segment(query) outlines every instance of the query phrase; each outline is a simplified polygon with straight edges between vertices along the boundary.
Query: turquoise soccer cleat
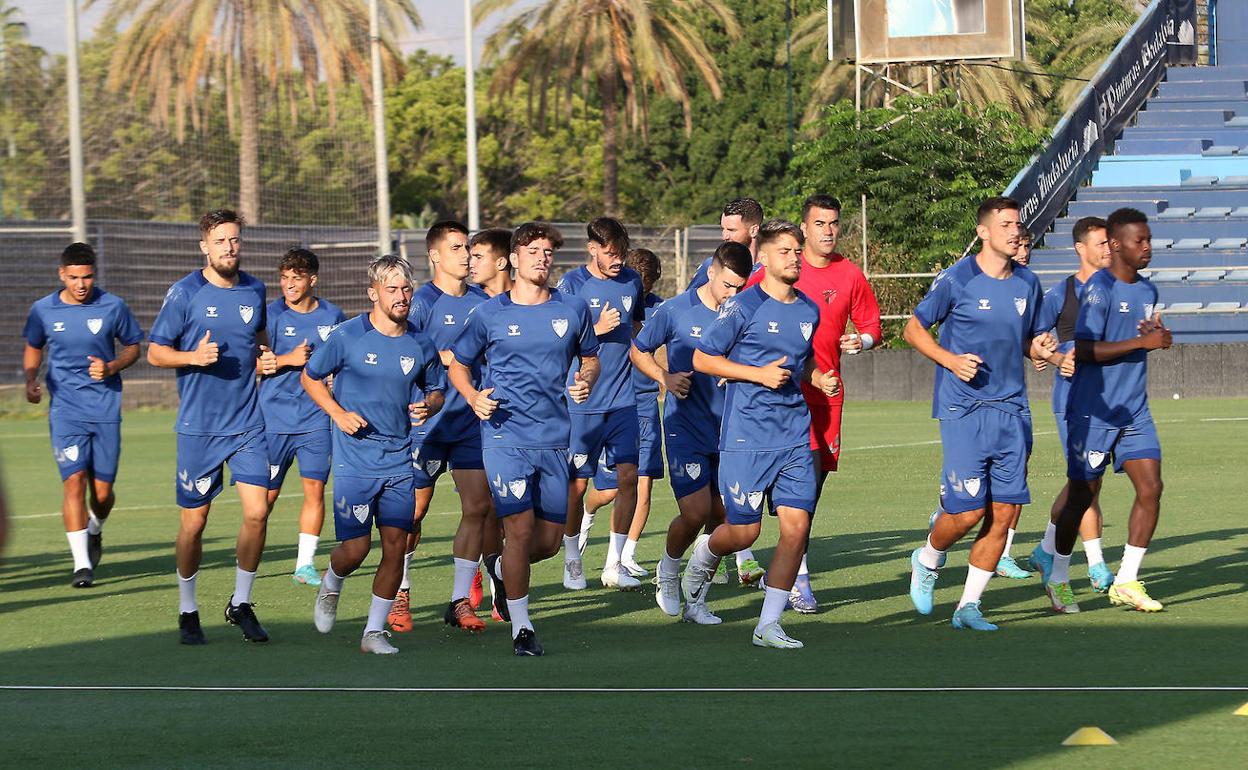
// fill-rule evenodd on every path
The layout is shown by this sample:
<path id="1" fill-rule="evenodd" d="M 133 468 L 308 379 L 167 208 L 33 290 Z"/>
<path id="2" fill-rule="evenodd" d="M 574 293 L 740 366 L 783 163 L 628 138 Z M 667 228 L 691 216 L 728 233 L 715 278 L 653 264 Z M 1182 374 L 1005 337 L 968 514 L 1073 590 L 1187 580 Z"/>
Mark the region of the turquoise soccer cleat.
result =
<path id="1" fill-rule="evenodd" d="M 910 585 L 910 597 L 917 612 L 922 615 L 930 615 L 933 609 L 934 599 L 934 587 L 939 573 L 937 569 L 929 569 L 919 561 L 919 555 L 922 549 L 918 548 L 912 552 L 911 561 L 912 571 Z"/>
<path id="2" fill-rule="evenodd" d="M 957 609 L 953 614 L 951 623 L 954 629 L 968 629 L 978 631 L 998 631 L 998 626 L 987 621 L 981 613 L 979 602 L 971 602 Z"/>
<path id="3" fill-rule="evenodd" d="M 1114 575 L 1103 561 L 1089 566 L 1088 575 L 1091 587 L 1096 593 L 1107 593 L 1112 585 L 1114 580 Z"/>
<path id="4" fill-rule="evenodd" d="M 321 576 L 313 565 L 306 564 L 295 570 L 291 577 L 293 582 L 306 585 L 313 587 L 319 587 L 321 583 Z"/>
<path id="5" fill-rule="evenodd" d="M 1031 577 L 1031 573 L 1021 568 L 1013 558 L 1013 557 L 1007 554 L 1001 557 L 998 563 L 995 571 L 996 575 L 1007 578 L 1019 580 L 1024 580 Z"/>
<path id="6" fill-rule="evenodd" d="M 1040 544 L 1037 544 L 1029 556 L 1028 561 L 1033 570 L 1041 573 L 1041 580 L 1042 584 L 1048 584 L 1053 565 L 1053 555 L 1045 552 Z"/>

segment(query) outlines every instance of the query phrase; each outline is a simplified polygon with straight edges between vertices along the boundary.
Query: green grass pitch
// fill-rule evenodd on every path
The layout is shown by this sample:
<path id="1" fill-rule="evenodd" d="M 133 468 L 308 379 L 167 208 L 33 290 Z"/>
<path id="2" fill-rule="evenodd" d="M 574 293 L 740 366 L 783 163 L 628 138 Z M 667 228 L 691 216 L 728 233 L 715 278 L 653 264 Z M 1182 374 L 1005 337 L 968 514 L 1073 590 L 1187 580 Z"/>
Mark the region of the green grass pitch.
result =
<path id="1" fill-rule="evenodd" d="M 748 641 L 762 599 L 758 591 L 716 586 L 709 598 L 726 623 L 704 628 L 671 621 L 656 608 L 650 586 L 638 594 L 597 588 L 606 530 L 601 519 L 586 554 L 591 590 L 572 594 L 561 588 L 558 558 L 534 568 L 533 616 L 548 655 L 541 659 L 513 659 L 506 627 L 491 622 L 485 635 L 469 637 L 440 624 L 452 577 L 449 552 L 457 501 L 448 482 L 441 484 L 413 568 L 414 632 L 395 637 L 402 654 L 385 659 L 356 652 L 377 551 L 345 588 L 336 630 L 323 637 L 311 627 L 312 589 L 292 584 L 299 485 L 294 473 L 273 516 L 255 598 L 273 642 L 251 647 L 220 616 L 232 586 L 238 497 L 227 487 L 210 518 L 199 588 L 207 647 L 178 646 L 172 541 L 176 530 L 172 413 L 140 412 L 126 415 L 118 508 L 105 531 L 105 554 L 93 590 L 74 591 L 60 516 L 60 487 L 42 418 L 13 418 L 0 423 L 0 452 L 13 515 L 12 541 L 0 569 L 0 685 L 220 686 L 222 691 L 0 691 L 0 765 L 282 766 L 416 762 L 422 765 L 774 767 L 794 766 L 1047 767 L 1067 759 L 1084 768 L 1248 763 L 1248 717 L 1233 716 L 1248 691 L 805 692 L 617 693 L 245 692 L 248 687 L 774 688 L 1248 686 L 1248 473 L 1244 469 L 1248 400 L 1183 400 L 1154 404 L 1165 457 L 1162 520 L 1141 574 L 1167 611 L 1151 616 L 1118 609 L 1089 591 L 1081 551 L 1071 570 L 1083 614 L 1055 617 L 1038 582 L 994 579 L 984 597 L 985 612 L 1003 628 L 993 635 L 954 632 L 947 622 L 965 575 L 966 545 L 956 548 L 942 577 L 932 618 L 917 617 L 907 599 L 908 553 L 921 542 L 936 497 L 940 450 L 926 403 L 850 403 L 846 415 L 844 469 L 830 480 L 816 521 L 811 560 L 820 614 L 785 617 L 786 629 L 808 646 L 794 653 L 755 649 Z M 1036 504 L 1026 509 L 1014 553 L 1022 558 L 1036 542 L 1063 475 L 1051 415 L 1038 399 L 1030 485 Z M 1115 568 L 1125 536 L 1130 484 L 1121 476 L 1106 480 L 1106 553 Z M 639 559 L 653 570 L 674 505 L 667 481 L 660 481 Z M 1059 742 L 1082 725 L 1098 725 L 1120 742 L 1115 748 L 1062 748 Z M 769 522 L 756 551 L 765 564 L 776 532 Z M 316 561 L 324 569 L 328 543 Z"/>

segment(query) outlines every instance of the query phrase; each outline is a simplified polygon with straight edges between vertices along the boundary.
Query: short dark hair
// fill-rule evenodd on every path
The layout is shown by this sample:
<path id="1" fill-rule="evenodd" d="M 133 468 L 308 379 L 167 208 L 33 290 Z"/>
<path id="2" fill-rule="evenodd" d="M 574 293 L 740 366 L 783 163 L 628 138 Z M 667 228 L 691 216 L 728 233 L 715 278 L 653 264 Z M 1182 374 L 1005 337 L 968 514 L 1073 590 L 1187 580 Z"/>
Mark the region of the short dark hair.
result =
<path id="1" fill-rule="evenodd" d="M 441 243 L 450 233 L 455 232 L 461 233 L 466 237 L 470 234 L 467 227 L 458 221 L 448 220 L 443 220 L 435 223 L 428 229 L 425 240 L 427 250 L 431 251 L 438 247 Z"/>
<path id="2" fill-rule="evenodd" d="M 1076 242 L 1082 242 L 1091 231 L 1099 229 L 1107 229 L 1107 224 L 1105 220 L 1099 217 L 1083 217 L 1076 222 L 1072 231 L 1073 240 Z"/>
<path id="3" fill-rule="evenodd" d="M 75 266 L 94 266 L 96 263 L 96 253 L 91 245 L 83 242 L 75 242 L 68 245 L 61 254 L 60 263 L 62 267 Z"/>
<path id="4" fill-rule="evenodd" d="M 660 279 L 662 272 L 661 262 L 658 257 L 653 251 L 643 248 L 629 250 L 625 256 L 625 264 L 640 274 L 645 285 L 652 286 Z"/>
<path id="5" fill-rule="evenodd" d="M 752 198 L 740 198 L 727 202 L 722 211 L 722 216 L 740 216 L 746 225 L 761 225 L 764 219 L 764 212 L 760 203 Z"/>
<path id="6" fill-rule="evenodd" d="M 614 218 L 603 216 L 595 219 L 588 223 L 586 230 L 588 240 L 603 246 L 613 247 L 622 254 L 628 251 L 630 244 L 630 240 L 627 230 L 621 222 Z"/>
<path id="7" fill-rule="evenodd" d="M 241 229 L 245 224 L 245 219 L 234 210 L 221 208 L 211 210 L 204 214 L 199 221 L 199 227 L 201 234 L 205 235 L 220 225 L 230 223 L 237 224 Z"/>
<path id="8" fill-rule="evenodd" d="M 561 248 L 563 244 L 563 237 L 559 230 L 549 223 L 539 222 L 527 222 L 516 228 L 511 238 L 510 253 L 516 253 L 522 247 L 542 238 L 549 239 L 555 249 Z"/>
<path id="9" fill-rule="evenodd" d="M 319 271 L 319 261 L 316 253 L 304 248 L 291 248 L 284 255 L 280 261 L 278 267 L 279 276 L 282 272 L 291 271 L 305 273 L 311 275 L 317 275 Z"/>
<path id="10" fill-rule="evenodd" d="M 722 267 L 726 268 L 743 279 L 748 279 L 753 269 L 753 257 L 750 249 L 742 244 L 732 241 L 725 241 L 717 247 L 712 257 L 713 261 Z"/>
<path id="11" fill-rule="evenodd" d="M 1114 238 L 1118 230 L 1125 226 L 1135 224 L 1148 224 L 1148 218 L 1144 213 L 1136 209 L 1127 207 L 1118 209 L 1111 213 L 1107 220 L 1107 233 L 1109 237 Z"/>
<path id="12" fill-rule="evenodd" d="M 774 218 L 762 224 L 757 235 L 757 245 L 760 249 L 764 245 L 776 240 L 785 235 L 791 235 L 796 239 L 799 246 L 804 245 L 804 236 L 799 227 L 795 224 L 787 220 Z"/>
<path id="13" fill-rule="evenodd" d="M 491 228 L 479 232 L 472 236 L 469 243 L 470 250 L 478 246 L 482 245 L 491 250 L 496 258 L 506 259 L 510 252 L 512 233 L 508 230 L 500 228 Z"/>
<path id="14" fill-rule="evenodd" d="M 1020 204 L 1014 199 L 1004 196 L 993 196 L 984 200 L 979 207 L 976 214 L 976 220 L 977 224 L 984 224 L 990 215 L 998 211 L 1009 210 L 1020 211 Z"/>
<path id="15" fill-rule="evenodd" d="M 818 208 L 836 211 L 839 214 L 842 208 L 839 199 L 833 196 L 824 194 L 815 194 L 807 197 L 802 206 L 801 217 L 804 221 L 811 209 Z"/>

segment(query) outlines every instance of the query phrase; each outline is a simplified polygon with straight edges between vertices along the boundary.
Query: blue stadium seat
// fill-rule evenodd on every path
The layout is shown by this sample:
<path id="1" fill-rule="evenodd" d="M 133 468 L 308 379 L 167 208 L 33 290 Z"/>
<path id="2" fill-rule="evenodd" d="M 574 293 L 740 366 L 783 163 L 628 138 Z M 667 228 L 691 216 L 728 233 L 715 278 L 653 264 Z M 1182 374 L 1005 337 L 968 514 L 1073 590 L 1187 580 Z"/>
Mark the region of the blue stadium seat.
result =
<path id="1" fill-rule="evenodd" d="M 1248 269 L 1239 269 L 1230 271 L 1227 273 L 1223 280 L 1229 282 L 1248 282 Z"/>
<path id="2" fill-rule="evenodd" d="M 1216 269 L 1194 270 L 1188 275 L 1186 280 L 1190 283 L 1205 282 L 1213 282 L 1218 281 L 1226 275 L 1227 270 Z"/>
<path id="3" fill-rule="evenodd" d="M 1156 284 L 1177 283 L 1182 281 L 1189 275 L 1188 271 L 1172 270 L 1165 270 L 1153 272 L 1148 276 L 1151 281 Z"/>
<path id="4" fill-rule="evenodd" d="M 1207 157 L 1223 157 L 1236 155 L 1239 149 L 1237 145 L 1213 145 L 1201 151 L 1202 156 Z"/>
<path id="5" fill-rule="evenodd" d="M 1243 249 L 1248 242 L 1248 238 L 1240 236 L 1234 237 L 1221 237 L 1216 239 L 1211 242 L 1209 248 L 1219 250 L 1234 250 Z"/>
<path id="6" fill-rule="evenodd" d="M 1229 124 L 1233 126 L 1248 125 L 1248 116 L 1245 116 L 1245 123 L 1235 123 L 1236 117 L 1234 112 L 1228 110 L 1195 108 L 1185 110 L 1143 111 L 1138 113 L 1136 125 L 1144 127 L 1221 127 Z"/>
<path id="7" fill-rule="evenodd" d="M 1166 208 L 1157 215 L 1156 219 L 1167 220 L 1183 220 L 1193 216 L 1198 209 L 1191 207 L 1171 206 Z"/>
<path id="8" fill-rule="evenodd" d="M 1210 207 L 1202 207 L 1196 210 L 1192 216 L 1196 219 L 1225 219 L 1232 211 L 1231 207 L 1221 206 L 1212 206 Z"/>

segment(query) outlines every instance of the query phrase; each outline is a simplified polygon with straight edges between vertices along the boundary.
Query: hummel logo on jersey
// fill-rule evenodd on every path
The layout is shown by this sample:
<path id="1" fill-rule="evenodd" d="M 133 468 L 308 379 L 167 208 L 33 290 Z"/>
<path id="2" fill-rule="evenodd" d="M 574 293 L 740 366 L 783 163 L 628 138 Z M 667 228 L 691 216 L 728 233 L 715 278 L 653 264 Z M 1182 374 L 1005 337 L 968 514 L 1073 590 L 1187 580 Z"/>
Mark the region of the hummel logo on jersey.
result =
<path id="1" fill-rule="evenodd" d="M 400 356 L 399 360 L 401 369 L 406 376 L 411 371 L 415 363 L 415 358 L 410 356 Z"/>
<path id="2" fill-rule="evenodd" d="M 698 463 L 685 463 L 684 468 L 685 472 L 690 479 L 697 480 L 701 474 L 701 465 Z"/>
<path id="3" fill-rule="evenodd" d="M 1154 314 L 1154 304 L 1148 303 L 1143 305 L 1144 312 L 1145 318 L 1152 318 Z"/>
<path id="4" fill-rule="evenodd" d="M 627 312 L 631 311 L 631 308 L 633 304 L 633 296 L 622 296 L 621 299 L 621 303 L 625 311 Z"/>
<path id="5" fill-rule="evenodd" d="M 970 497 L 977 497 L 981 487 L 981 480 L 978 476 L 970 479 L 966 479 L 964 483 L 966 492 Z"/>
<path id="6" fill-rule="evenodd" d="M 779 325 L 778 321 L 768 321 L 768 329 L 767 329 L 769 333 L 778 334 L 779 332 Z"/>
<path id="7" fill-rule="evenodd" d="M 569 327 L 569 322 L 567 318 L 560 318 L 558 319 L 552 319 L 551 323 L 554 331 L 560 338 L 564 337 Z"/>
<path id="8" fill-rule="evenodd" d="M 701 338 L 702 328 L 701 326 L 692 326 L 691 329 L 690 336 L 694 338 Z"/>
<path id="9" fill-rule="evenodd" d="M 335 509 L 336 513 L 344 515 L 346 514 L 347 501 L 345 496 L 336 501 L 335 502 Z"/>
<path id="10" fill-rule="evenodd" d="M 493 481 L 493 485 L 500 498 L 505 498 L 508 496 L 507 485 L 502 482 L 501 475 L 497 475 Z"/>
<path id="11" fill-rule="evenodd" d="M 517 479 L 508 482 L 508 487 L 514 497 L 518 499 L 523 497 L 527 486 L 525 479 Z"/>
<path id="12" fill-rule="evenodd" d="M 575 453 L 572 458 L 574 466 L 579 469 L 587 463 L 588 459 L 588 455 L 583 453 Z"/>
<path id="13" fill-rule="evenodd" d="M 366 357 L 364 363 L 371 365 L 376 365 L 378 362 L 377 354 L 372 352 L 367 352 Z"/>
<path id="14" fill-rule="evenodd" d="M 978 301 L 979 304 L 978 307 L 979 310 L 990 310 L 992 309 L 989 298 L 980 298 Z"/>
<path id="15" fill-rule="evenodd" d="M 800 322 L 799 327 L 804 339 L 809 340 L 813 332 L 813 322 Z"/>
<path id="16" fill-rule="evenodd" d="M 413 462 L 415 463 L 419 462 L 420 452 L 420 448 L 418 447 L 413 450 L 412 455 Z"/>
<path id="17" fill-rule="evenodd" d="M 1130 308 L 1128 301 L 1120 301 L 1119 308 L 1118 312 L 1123 313 L 1130 313 Z"/>
<path id="18" fill-rule="evenodd" d="M 455 325 L 456 322 L 453 314 L 444 314 L 444 325 Z"/>
<path id="19" fill-rule="evenodd" d="M 370 511 L 370 505 L 366 503 L 367 504 L 360 504 L 352 505 L 352 514 L 360 523 L 364 523 L 368 519 Z"/>
<path id="20" fill-rule="evenodd" d="M 285 337 L 294 337 L 296 333 L 295 331 L 295 327 L 291 326 L 286 326 L 283 333 Z"/>
<path id="21" fill-rule="evenodd" d="M 87 326 L 89 330 L 93 335 L 98 334 L 102 328 L 103 318 L 93 318 L 87 320 Z"/>
<path id="22" fill-rule="evenodd" d="M 189 479 L 188 471 L 184 469 L 179 472 L 178 477 L 180 480 L 180 485 L 183 490 L 189 493 L 193 488 L 193 484 Z"/>
<path id="23" fill-rule="evenodd" d="M 1107 453 L 1100 451 L 1088 451 L 1087 454 L 1088 463 L 1091 468 L 1098 469 L 1105 459 Z"/>
<path id="24" fill-rule="evenodd" d="M 764 494 L 762 491 L 754 491 L 747 494 L 748 501 L 751 508 L 758 510 L 761 504 Z"/>
<path id="25" fill-rule="evenodd" d="M 240 305 L 239 310 L 240 316 L 245 323 L 250 323 L 254 315 L 254 307 L 249 305 Z"/>
<path id="26" fill-rule="evenodd" d="M 206 306 L 206 317 L 211 318 L 218 318 L 218 308 L 215 306 Z"/>
<path id="27" fill-rule="evenodd" d="M 520 336 L 520 327 L 515 324 L 509 324 L 508 327 L 508 336 Z"/>
<path id="28" fill-rule="evenodd" d="M 730 496 L 734 503 L 739 506 L 744 506 L 746 499 L 746 495 L 740 492 L 740 485 L 738 481 L 729 487 Z"/>
<path id="29" fill-rule="evenodd" d="M 65 323 L 61 321 L 54 321 L 53 326 L 53 332 L 61 332 L 65 331 Z"/>
<path id="30" fill-rule="evenodd" d="M 270 464 L 269 467 L 270 476 L 270 480 L 275 480 L 280 470 L 280 466 Z"/>
<path id="31" fill-rule="evenodd" d="M 1027 298 L 1023 297 L 1014 297 L 1014 304 L 1019 316 L 1023 315 L 1027 307 Z"/>
<path id="32" fill-rule="evenodd" d="M 318 325 L 317 328 L 318 334 L 322 341 L 326 341 L 329 335 L 335 327 L 334 325 Z"/>
<path id="33" fill-rule="evenodd" d="M 594 309 L 597 309 L 601 307 L 601 302 L 600 298 L 596 297 L 591 297 L 589 301 L 590 307 Z"/>

